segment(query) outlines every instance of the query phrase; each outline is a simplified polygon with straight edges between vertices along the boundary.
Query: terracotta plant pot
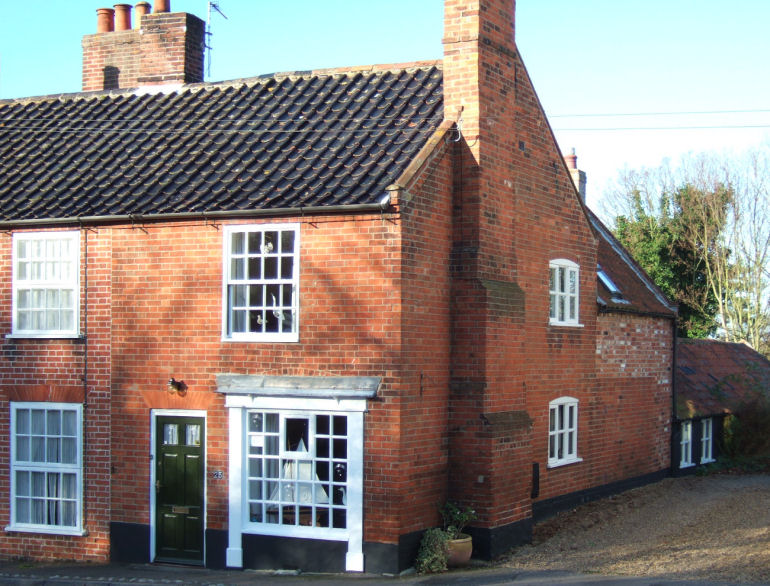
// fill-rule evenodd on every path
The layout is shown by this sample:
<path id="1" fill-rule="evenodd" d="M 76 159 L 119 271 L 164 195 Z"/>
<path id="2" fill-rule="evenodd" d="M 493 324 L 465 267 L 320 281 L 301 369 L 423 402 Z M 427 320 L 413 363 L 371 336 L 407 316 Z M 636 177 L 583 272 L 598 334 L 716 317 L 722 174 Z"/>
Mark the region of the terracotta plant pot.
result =
<path id="1" fill-rule="evenodd" d="M 459 534 L 458 538 L 454 539 L 448 541 L 448 552 L 447 567 L 459 567 L 467 565 L 469 562 L 473 549 L 471 536 L 466 534 Z"/>

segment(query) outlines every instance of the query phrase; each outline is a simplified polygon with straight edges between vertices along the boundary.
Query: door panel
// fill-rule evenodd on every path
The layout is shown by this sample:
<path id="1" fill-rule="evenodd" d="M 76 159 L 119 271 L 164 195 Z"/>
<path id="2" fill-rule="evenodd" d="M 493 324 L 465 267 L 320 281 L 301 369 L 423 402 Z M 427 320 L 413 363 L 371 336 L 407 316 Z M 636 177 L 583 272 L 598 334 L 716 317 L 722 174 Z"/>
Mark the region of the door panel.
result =
<path id="1" fill-rule="evenodd" d="M 204 452 L 205 440 L 203 436 L 204 418 L 169 416 L 161 416 L 157 419 L 156 458 L 156 560 L 198 564 L 203 564 L 204 469 L 205 456 Z"/>

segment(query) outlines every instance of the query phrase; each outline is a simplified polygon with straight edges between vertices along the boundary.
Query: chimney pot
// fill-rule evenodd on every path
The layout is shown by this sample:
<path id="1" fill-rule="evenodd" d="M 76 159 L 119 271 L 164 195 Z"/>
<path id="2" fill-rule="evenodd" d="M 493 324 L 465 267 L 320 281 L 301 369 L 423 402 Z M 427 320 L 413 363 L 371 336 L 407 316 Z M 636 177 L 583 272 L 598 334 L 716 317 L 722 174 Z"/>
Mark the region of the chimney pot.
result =
<path id="1" fill-rule="evenodd" d="M 131 14 L 132 6 L 129 4 L 114 4 L 115 16 L 115 30 L 118 31 L 130 30 L 132 28 L 131 21 Z"/>
<path id="2" fill-rule="evenodd" d="M 96 10 L 97 14 L 97 33 L 111 32 L 114 31 L 114 9 L 110 8 L 100 8 Z"/>
<path id="3" fill-rule="evenodd" d="M 154 0 L 154 13 L 166 13 L 170 12 L 170 0 Z"/>
<path id="4" fill-rule="evenodd" d="M 564 158 L 567 165 L 570 170 L 574 170 L 577 169 L 577 156 L 573 147 L 570 154 L 566 155 Z"/>
<path id="5" fill-rule="evenodd" d="M 150 14 L 151 8 L 150 3 L 144 0 L 142 0 L 135 5 L 136 23 L 135 23 L 137 28 L 141 28 L 141 20 L 144 15 Z"/>

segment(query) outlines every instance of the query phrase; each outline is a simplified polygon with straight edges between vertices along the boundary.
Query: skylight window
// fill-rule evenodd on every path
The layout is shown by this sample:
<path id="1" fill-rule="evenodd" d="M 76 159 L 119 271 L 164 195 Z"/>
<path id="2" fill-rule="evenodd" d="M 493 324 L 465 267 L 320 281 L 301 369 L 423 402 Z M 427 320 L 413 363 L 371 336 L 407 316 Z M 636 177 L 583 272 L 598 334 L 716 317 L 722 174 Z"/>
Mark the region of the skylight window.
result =
<path id="1" fill-rule="evenodd" d="M 628 301 L 624 299 L 623 295 L 620 289 L 603 269 L 601 266 L 597 266 L 597 275 L 603 284 L 609 291 L 611 295 L 611 300 L 616 303 L 628 303 Z"/>

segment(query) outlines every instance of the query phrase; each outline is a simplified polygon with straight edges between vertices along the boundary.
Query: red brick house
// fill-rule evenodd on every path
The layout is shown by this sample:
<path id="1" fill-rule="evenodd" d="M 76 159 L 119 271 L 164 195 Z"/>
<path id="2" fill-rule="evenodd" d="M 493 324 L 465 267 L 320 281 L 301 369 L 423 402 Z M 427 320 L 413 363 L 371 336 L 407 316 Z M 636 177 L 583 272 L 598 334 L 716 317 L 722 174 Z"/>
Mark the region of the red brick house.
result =
<path id="1" fill-rule="evenodd" d="M 135 29 L 125 4 L 99 13 L 99 32 L 84 38 L 83 93 L 0 101 L 0 200 L 2 204 L 0 327 L 5 332 L 0 373 L 0 494 L 0 520 L 5 528 L 0 555 L 7 558 L 161 561 L 234 567 L 395 572 L 411 566 L 422 531 L 438 523 L 437 505 L 448 498 L 472 505 L 480 515 L 473 528 L 475 555 L 488 558 L 530 538 L 533 520 L 569 504 L 660 478 L 670 465 L 674 309 L 588 210 L 575 189 L 514 42 L 514 0 L 446 0 L 443 61 L 294 73 L 218 83 L 202 83 L 203 24 L 194 16 L 138 4 Z"/>

